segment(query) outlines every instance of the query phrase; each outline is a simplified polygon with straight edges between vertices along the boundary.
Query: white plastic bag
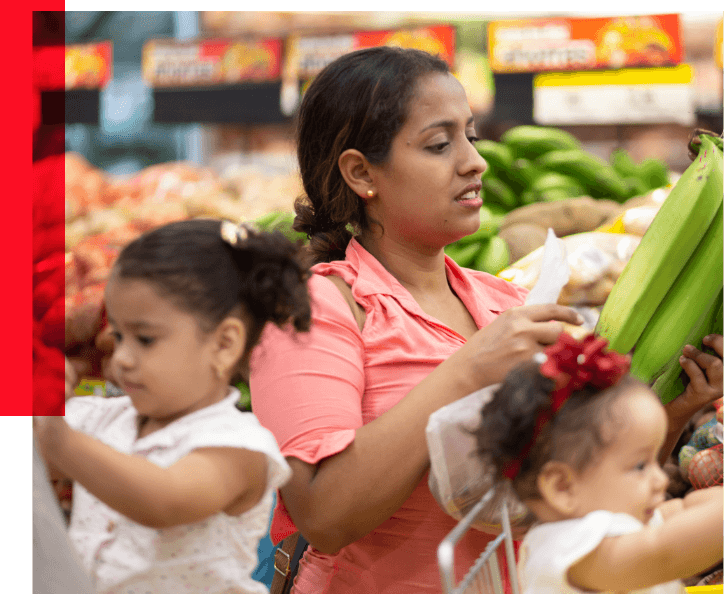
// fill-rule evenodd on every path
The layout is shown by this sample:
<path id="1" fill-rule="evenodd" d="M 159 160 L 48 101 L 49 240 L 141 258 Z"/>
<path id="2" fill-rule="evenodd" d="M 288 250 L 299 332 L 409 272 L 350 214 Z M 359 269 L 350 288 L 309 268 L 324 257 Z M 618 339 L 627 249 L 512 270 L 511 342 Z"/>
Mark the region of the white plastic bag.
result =
<path id="1" fill-rule="evenodd" d="M 436 411 L 430 416 L 426 429 L 426 437 L 431 463 L 428 485 L 433 496 L 444 511 L 457 520 L 461 520 L 466 514 L 494 484 L 493 469 L 476 453 L 476 439 L 472 432 L 480 425 L 482 407 L 490 400 L 500 384 L 494 384 L 475 392 Z M 537 282 L 528 295 L 526 304 L 556 303 L 560 292 L 568 281 L 570 272 L 565 244 L 549 228 L 541 264 L 541 271 Z M 531 520 L 524 505 L 518 501 L 510 489 L 502 489 L 482 511 L 473 527 L 486 532 L 499 532 L 501 523 L 499 512 L 503 496 L 507 497 L 512 527 L 524 528 Z"/>

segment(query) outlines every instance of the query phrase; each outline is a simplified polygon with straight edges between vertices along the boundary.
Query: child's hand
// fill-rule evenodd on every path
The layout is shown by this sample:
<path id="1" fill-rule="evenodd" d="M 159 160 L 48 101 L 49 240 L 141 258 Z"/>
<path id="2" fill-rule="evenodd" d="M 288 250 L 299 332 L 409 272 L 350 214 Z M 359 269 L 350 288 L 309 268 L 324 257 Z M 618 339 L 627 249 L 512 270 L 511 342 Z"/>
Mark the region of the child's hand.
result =
<path id="1" fill-rule="evenodd" d="M 716 334 L 704 337 L 703 344 L 713 349 L 718 356 L 703 352 L 690 345 L 685 347 L 681 363 L 682 367 L 689 377 L 690 381 L 685 390 L 674 402 L 681 401 L 679 405 L 685 405 L 692 415 L 705 406 L 722 397 L 723 393 L 722 383 L 723 379 L 723 371 L 722 358 L 724 337 Z"/>

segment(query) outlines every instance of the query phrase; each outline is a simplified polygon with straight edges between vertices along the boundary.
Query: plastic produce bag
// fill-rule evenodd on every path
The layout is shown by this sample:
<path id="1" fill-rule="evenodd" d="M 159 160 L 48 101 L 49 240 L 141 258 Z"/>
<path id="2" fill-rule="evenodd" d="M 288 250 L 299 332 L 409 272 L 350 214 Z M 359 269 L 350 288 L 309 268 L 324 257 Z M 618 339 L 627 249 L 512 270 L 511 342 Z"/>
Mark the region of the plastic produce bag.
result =
<path id="1" fill-rule="evenodd" d="M 603 304 L 623 269 L 641 240 L 641 236 L 623 233 L 589 232 L 567 236 L 559 240 L 565 245 L 570 273 L 568 280 L 560 292 L 557 301 L 561 305 L 595 307 Z M 543 245 L 501 272 L 497 276 L 531 290 L 537 281 L 544 276 L 542 266 L 546 246 Z"/>
<path id="2" fill-rule="evenodd" d="M 457 520 L 461 520 L 494 484 L 493 469 L 476 453 L 476 440 L 473 431 L 479 426 L 482 408 L 490 399 L 500 384 L 494 384 L 473 393 L 436 411 L 430 416 L 426 429 L 426 437 L 431 463 L 428 485 L 433 496 L 444 511 Z M 550 229 L 541 255 L 539 280 L 532 288 L 526 301 L 526 305 L 556 302 L 562 289 L 569 280 L 568 252 L 565 243 Z M 523 529 L 528 525 L 531 519 L 525 506 L 519 502 L 510 488 L 505 485 L 482 511 L 473 527 L 486 532 L 500 532 L 500 509 L 504 499 L 508 500 L 511 526 Z"/>

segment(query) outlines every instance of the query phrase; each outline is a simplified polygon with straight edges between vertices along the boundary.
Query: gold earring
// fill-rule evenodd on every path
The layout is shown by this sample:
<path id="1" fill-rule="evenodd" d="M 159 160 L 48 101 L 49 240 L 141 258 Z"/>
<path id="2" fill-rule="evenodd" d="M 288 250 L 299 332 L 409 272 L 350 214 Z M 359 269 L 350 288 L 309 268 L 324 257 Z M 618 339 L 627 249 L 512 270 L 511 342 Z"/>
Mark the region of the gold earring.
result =
<path id="1" fill-rule="evenodd" d="M 367 196 L 371 198 L 372 197 L 373 197 L 375 193 L 373 193 L 375 192 L 371 189 L 367 191 Z"/>

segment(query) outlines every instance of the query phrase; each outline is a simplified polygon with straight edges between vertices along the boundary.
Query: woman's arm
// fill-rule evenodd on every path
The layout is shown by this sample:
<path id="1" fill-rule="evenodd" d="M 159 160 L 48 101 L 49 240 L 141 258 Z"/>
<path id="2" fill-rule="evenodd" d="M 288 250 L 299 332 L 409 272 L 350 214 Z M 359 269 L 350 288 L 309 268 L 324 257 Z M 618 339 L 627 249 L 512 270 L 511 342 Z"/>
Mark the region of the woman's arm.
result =
<path id="1" fill-rule="evenodd" d="M 67 476 L 80 483 L 90 492 L 112 508 L 133 520 L 148 527 L 161 528 L 197 522 L 215 513 L 232 508 L 235 515 L 255 506 L 263 494 L 266 484 L 267 460 L 263 453 L 236 448 L 218 447 L 195 450 L 168 468 L 162 468 L 139 456 L 124 454 L 93 438 L 69 427 L 62 417 L 43 417 L 37 419 L 35 432 L 42 455 L 54 466 Z"/>
<path id="2" fill-rule="evenodd" d="M 639 532 L 605 539 L 595 550 L 570 568 L 568 575 L 569 582 L 578 588 L 596 591 L 625 591 L 636 590 L 679 579 L 684 579 L 702 572 L 722 560 L 722 524 L 724 520 L 724 510 L 721 487 L 713 487 L 704 490 L 694 498 L 684 503 L 683 509 L 658 526 L 645 528 Z M 613 566 L 617 571 L 610 571 Z"/>
<path id="3" fill-rule="evenodd" d="M 514 364 L 529 358 L 544 345 L 554 342 L 562 328 L 557 320 L 579 324 L 575 310 L 556 305 L 515 308 L 504 312 L 492 323 L 479 331 L 458 351 L 441 364 L 392 408 L 372 421 L 356 429 L 354 441 L 341 451 L 312 465 L 292 456 L 287 459 L 294 472 L 291 481 L 281 489 L 283 501 L 295 523 L 307 540 L 322 553 L 333 553 L 364 536 L 390 517 L 414 491 L 430 465 L 424 431 L 429 417 L 435 410 L 487 385 L 499 382 Z M 298 386 L 285 386 L 283 382 L 266 377 L 262 393 L 256 393 L 261 402 L 267 393 L 292 392 L 300 399 Z M 334 395 L 334 383 L 330 383 L 329 391 Z"/>

